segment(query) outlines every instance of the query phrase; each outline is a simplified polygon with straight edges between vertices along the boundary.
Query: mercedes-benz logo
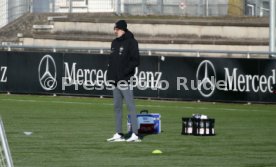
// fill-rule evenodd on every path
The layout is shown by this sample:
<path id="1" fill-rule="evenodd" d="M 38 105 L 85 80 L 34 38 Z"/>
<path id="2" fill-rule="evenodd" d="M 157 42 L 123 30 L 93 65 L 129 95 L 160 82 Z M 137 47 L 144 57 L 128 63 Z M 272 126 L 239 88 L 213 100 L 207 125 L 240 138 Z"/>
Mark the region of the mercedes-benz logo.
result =
<path id="1" fill-rule="evenodd" d="M 56 76 L 56 65 L 54 60 L 52 56 L 48 55 L 45 55 L 41 60 L 39 64 L 38 70 L 39 80 L 41 86 L 44 90 L 48 91 L 53 90 L 55 89 L 57 85 Z"/>
<path id="2" fill-rule="evenodd" d="M 212 62 L 208 60 L 203 60 L 199 65 L 197 69 L 196 75 L 197 85 L 198 90 L 203 97 L 209 97 L 214 93 L 216 85 L 216 71 L 214 66 Z"/>

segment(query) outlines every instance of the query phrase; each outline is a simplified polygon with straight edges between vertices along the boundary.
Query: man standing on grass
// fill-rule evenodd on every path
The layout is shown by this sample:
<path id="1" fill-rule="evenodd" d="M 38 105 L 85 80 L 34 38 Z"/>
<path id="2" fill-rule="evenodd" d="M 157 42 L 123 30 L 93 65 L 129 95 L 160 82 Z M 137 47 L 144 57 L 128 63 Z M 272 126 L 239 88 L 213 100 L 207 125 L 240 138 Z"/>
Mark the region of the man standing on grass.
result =
<path id="1" fill-rule="evenodd" d="M 112 138 L 107 139 L 107 141 L 119 142 L 122 141 L 132 142 L 136 142 L 140 141 L 138 135 L 137 116 L 134 101 L 133 92 L 130 81 L 135 72 L 135 68 L 139 65 L 140 59 L 139 51 L 138 47 L 138 43 L 131 32 L 127 28 L 127 24 L 125 20 L 120 20 L 115 23 L 114 30 L 116 37 L 112 42 L 111 47 L 111 53 L 109 57 L 108 71 L 107 72 L 108 79 L 114 86 L 113 93 L 116 128 L 116 132 Z M 124 98 L 130 115 L 130 119 L 132 130 L 132 134 L 129 139 L 125 140 L 122 129 L 122 118 L 123 100 Z"/>

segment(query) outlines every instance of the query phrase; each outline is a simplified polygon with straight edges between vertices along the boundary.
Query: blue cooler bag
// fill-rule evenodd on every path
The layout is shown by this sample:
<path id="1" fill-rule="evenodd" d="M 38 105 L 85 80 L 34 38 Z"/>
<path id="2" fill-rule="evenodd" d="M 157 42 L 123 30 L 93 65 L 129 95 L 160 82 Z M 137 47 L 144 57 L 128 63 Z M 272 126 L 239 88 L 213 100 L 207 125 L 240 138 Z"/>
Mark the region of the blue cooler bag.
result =
<path id="1" fill-rule="evenodd" d="M 138 132 L 138 133 L 147 134 L 156 134 L 161 133 L 161 117 L 159 113 L 148 113 L 148 111 L 146 110 L 144 110 L 139 113 L 141 114 L 137 114 Z M 128 115 L 127 124 L 127 128 L 129 133 L 131 132 L 130 115 Z"/>

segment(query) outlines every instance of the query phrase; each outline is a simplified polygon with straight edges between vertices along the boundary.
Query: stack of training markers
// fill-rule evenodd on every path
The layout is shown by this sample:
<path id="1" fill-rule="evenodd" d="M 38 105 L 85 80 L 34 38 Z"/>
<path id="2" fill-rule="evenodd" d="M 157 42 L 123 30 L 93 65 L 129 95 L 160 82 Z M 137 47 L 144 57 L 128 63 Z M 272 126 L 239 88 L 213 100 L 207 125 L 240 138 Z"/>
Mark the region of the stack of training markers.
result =
<path id="1" fill-rule="evenodd" d="M 215 119 L 210 118 L 209 119 L 207 115 L 196 114 L 193 114 L 192 117 L 183 117 L 182 120 L 182 135 L 187 135 L 206 136 L 211 136 L 215 135 L 215 131 L 214 127 L 215 123 Z"/>

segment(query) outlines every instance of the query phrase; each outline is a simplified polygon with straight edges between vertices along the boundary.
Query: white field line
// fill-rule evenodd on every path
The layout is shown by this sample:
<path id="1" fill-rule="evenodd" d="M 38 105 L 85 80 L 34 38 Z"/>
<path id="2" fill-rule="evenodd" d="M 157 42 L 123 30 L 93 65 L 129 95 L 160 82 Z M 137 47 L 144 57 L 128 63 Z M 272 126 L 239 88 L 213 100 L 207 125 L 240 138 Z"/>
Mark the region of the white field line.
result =
<path id="1" fill-rule="evenodd" d="M 113 106 L 113 103 L 104 103 L 86 102 L 75 102 L 63 101 L 41 100 L 31 100 L 15 99 L 11 99 L 5 98 L 7 99 L 0 99 L 0 101 L 6 101 L 21 102 L 38 103 L 47 103 L 64 104 L 82 105 L 98 105 Z M 203 107 L 197 107 L 183 106 L 179 106 L 161 105 L 148 105 L 136 104 L 136 106 L 143 107 L 161 108 L 176 108 L 183 109 L 200 110 L 206 110 L 209 108 Z M 261 110 L 243 109 L 223 108 L 212 108 L 212 110 L 230 111 L 255 111 L 260 112 L 269 111 L 271 110 Z"/>

